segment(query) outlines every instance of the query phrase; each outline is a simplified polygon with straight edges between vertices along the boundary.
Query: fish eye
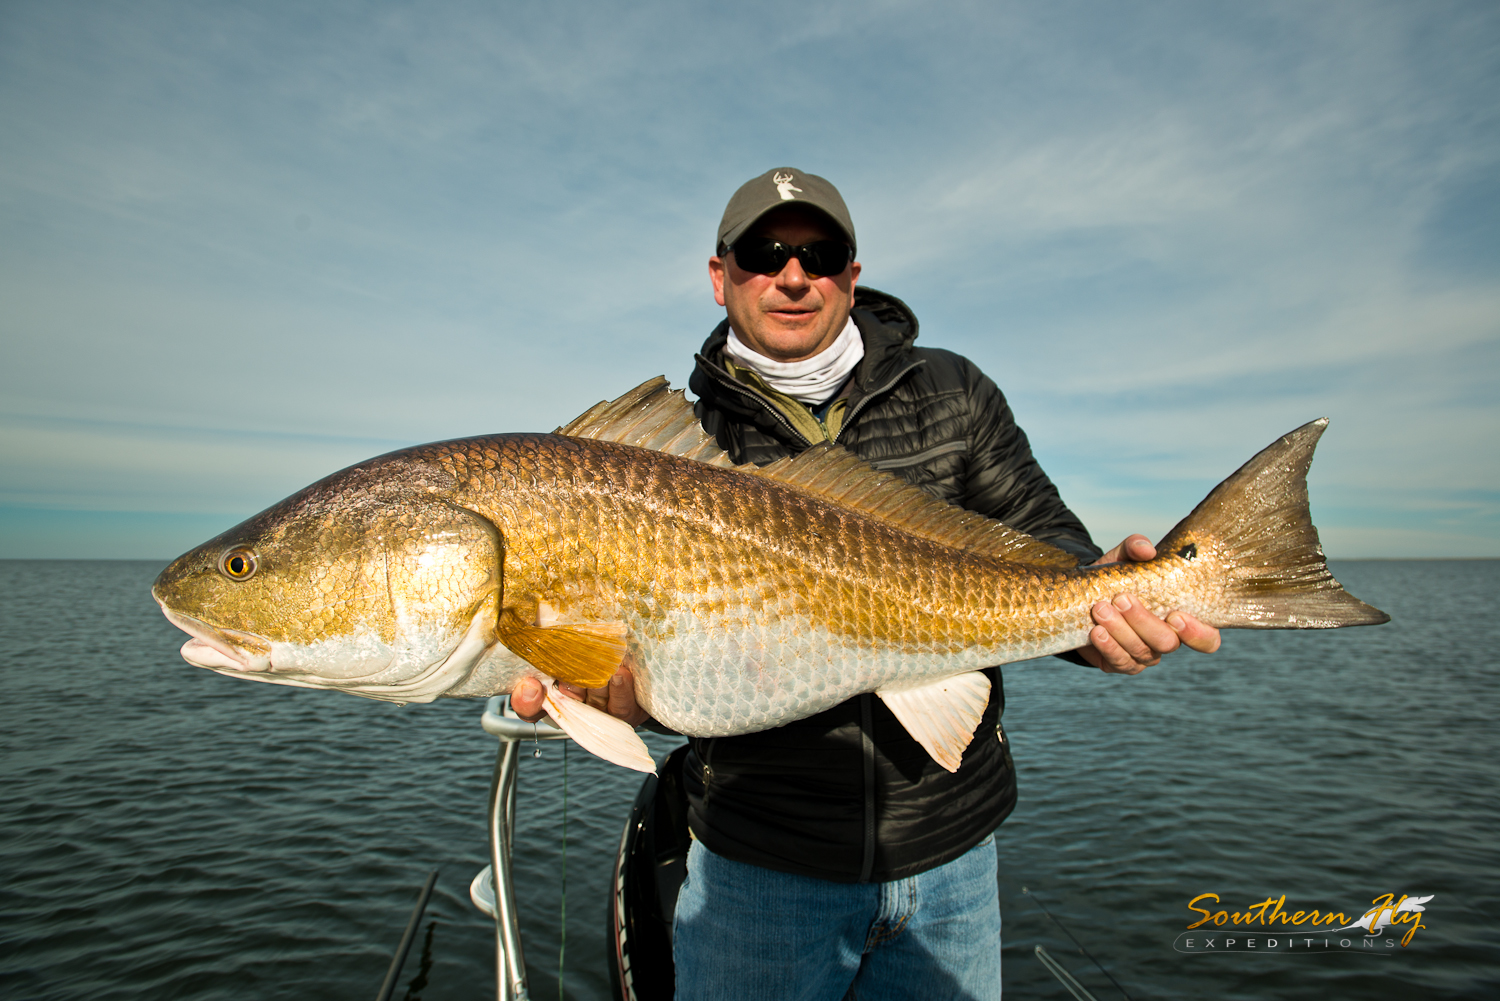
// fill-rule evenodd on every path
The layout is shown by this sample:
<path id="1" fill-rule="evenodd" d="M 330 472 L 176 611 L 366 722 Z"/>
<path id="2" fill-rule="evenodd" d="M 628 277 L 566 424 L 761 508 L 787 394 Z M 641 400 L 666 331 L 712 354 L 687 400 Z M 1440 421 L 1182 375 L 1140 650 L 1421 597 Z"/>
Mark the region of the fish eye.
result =
<path id="1" fill-rule="evenodd" d="M 236 547 L 225 552 L 220 558 L 218 568 L 223 575 L 234 581 L 243 581 L 249 579 L 255 573 L 258 564 L 256 555 L 251 549 L 243 547 Z"/>

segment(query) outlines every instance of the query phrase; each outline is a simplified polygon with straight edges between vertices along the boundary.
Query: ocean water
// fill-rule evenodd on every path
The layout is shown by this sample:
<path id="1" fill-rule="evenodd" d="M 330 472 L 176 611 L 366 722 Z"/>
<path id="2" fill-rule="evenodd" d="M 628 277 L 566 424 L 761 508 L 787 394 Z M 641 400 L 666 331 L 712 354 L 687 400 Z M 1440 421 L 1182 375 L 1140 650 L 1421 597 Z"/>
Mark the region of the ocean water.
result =
<path id="1" fill-rule="evenodd" d="M 1066 998 L 1032 951 L 1041 944 L 1102 1000 L 1123 996 L 1067 935 L 1076 937 L 1132 998 L 1470 998 L 1500 995 L 1500 807 L 1495 794 L 1500 763 L 1500 628 L 1491 612 L 1500 562 L 1337 562 L 1335 572 L 1352 591 L 1396 617 L 1388 626 L 1321 633 L 1231 632 L 1216 656 L 1177 654 L 1136 678 L 1113 677 L 1048 659 L 1007 668 L 1007 723 L 1019 769 L 1021 804 L 999 833 L 1006 989 L 1010 997 Z M 343 695 L 236 681 L 184 664 L 176 652 L 185 637 L 162 618 L 147 593 L 157 563 L 0 560 L 0 996 L 25 999 L 373 997 L 427 871 L 442 872 L 396 998 L 471 999 L 493 991 L 493 925 L 467 901 L 467 884 L 487 860 L 484 817 L 496 742 L 479 728 L 482 702 L 457 700 L 400 708 Z M 639 776 L 551 742 L 522 752 L 516 868 L 533 997 L 557 998 L 561 913 L 566 909 L 565 998 L 608 997 L 603 938 L 609 867 Z M 1215 892 L 1228 912 L 1286 895 L 1285 910 L 1340 910 L 1354 920 L 1381 894 L 1434 895 L 1409 946 L 1363 948 L 1358 930 L 1317 949 L 1260 934 L 1256 950 L 1184 953 L 1173 949 L 1194 915 L 1188 901 Z M 652 738 L 659 758 L 676 742 Z"/>

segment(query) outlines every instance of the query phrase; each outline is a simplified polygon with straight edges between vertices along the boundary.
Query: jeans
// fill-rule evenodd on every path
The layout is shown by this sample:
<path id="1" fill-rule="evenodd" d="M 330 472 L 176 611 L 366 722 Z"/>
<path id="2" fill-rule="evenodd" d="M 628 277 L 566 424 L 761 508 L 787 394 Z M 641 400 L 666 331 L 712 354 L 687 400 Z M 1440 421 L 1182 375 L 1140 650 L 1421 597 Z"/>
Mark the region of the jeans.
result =
<path id="1" fill-rule="evenodd" d="M 919 875 L 884 883 L 849 884 L 784 873 L 721 858 L 694 840 L 673 921 L 677 1001 L 748 1001 L 754 999 L 821 1001 L 900 999 L 999 1001 L 1001 994 L 1001 927 L 993 836 L 957 859 Z"/>

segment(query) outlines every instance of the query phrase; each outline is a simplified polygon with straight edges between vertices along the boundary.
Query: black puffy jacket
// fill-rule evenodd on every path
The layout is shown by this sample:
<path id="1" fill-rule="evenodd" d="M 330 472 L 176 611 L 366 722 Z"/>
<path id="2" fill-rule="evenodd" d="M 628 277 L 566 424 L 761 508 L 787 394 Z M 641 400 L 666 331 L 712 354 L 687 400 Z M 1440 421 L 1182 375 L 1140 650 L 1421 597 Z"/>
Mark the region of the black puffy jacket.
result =
<path id="1" fill-rule="evenodd" d="M 999 723 L 1004 697 L 999 668 L 991 668 L 991 702 L 957 773 L 946 772 L 915 742 L 878 698 L 865 694 L 812 717 L 761 733 L 721 738 L 694 738 L 685 771 L 692 831 L 706 846 L 721 856 L 778 870 L 845 882 L 895 880 L 942 865 L 976 845 L 1005 818 L 1016 802 L 1014 771 Z M 889 470 L 937 496 L 996 519 L 1090 561 L 1101 552 L 1036 462 L 999 389 L 968 360 L 947 350 L 914 348 L 918 321 L 899 298 L 857 287 L 852 315 L 861 332 L 866 354 L 856 370 L 837 441 L 880 468 Z M 722 363 L 727 320 L 707 338 L 690 381 L 700 421 L 735 461 L 765 464 L 810 446 L 763 393 L 734 380 Z"/>

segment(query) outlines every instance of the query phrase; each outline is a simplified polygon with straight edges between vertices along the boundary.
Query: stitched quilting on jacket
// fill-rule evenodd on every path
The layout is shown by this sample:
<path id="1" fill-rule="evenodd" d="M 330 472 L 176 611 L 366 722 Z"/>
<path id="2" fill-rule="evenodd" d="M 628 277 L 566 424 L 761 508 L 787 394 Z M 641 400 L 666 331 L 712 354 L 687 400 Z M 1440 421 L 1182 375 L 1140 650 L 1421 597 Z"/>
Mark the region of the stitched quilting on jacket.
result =
<path id="1" fill-rule="evenodd" d="M 758 734 L 695 740 L 685 769 L 692 830 L 705 846 L 721 856 L 782 871 L 847 882 L 904 878 L 952 860 L 983 840 L 1015 806 L 1015 778 L 999 721 L 1004 699 L 999 669 L 988 670 L 993 685 L 989 705 L 957 773 L 950 774 L 931 760 L 876 696 L 863 695 L 807 719 Z M 865 342 L 865 357 L 854 372 L 836 441 L 872 463 L 946 500 L 994 518 L 1091 562 L 1100 552 L 1039 466 L 997 386 L 966 359 L 949 351 L 914 347 L 918 321 L 899 298 L 858 287 L 852 314 Z M 707 338 L 690 382 L 698 418 L 735 461 L 765 464 L 812 445 L 767 395 L 733 378 L 722 362 L 729 327 L 726 320 Z"/>

